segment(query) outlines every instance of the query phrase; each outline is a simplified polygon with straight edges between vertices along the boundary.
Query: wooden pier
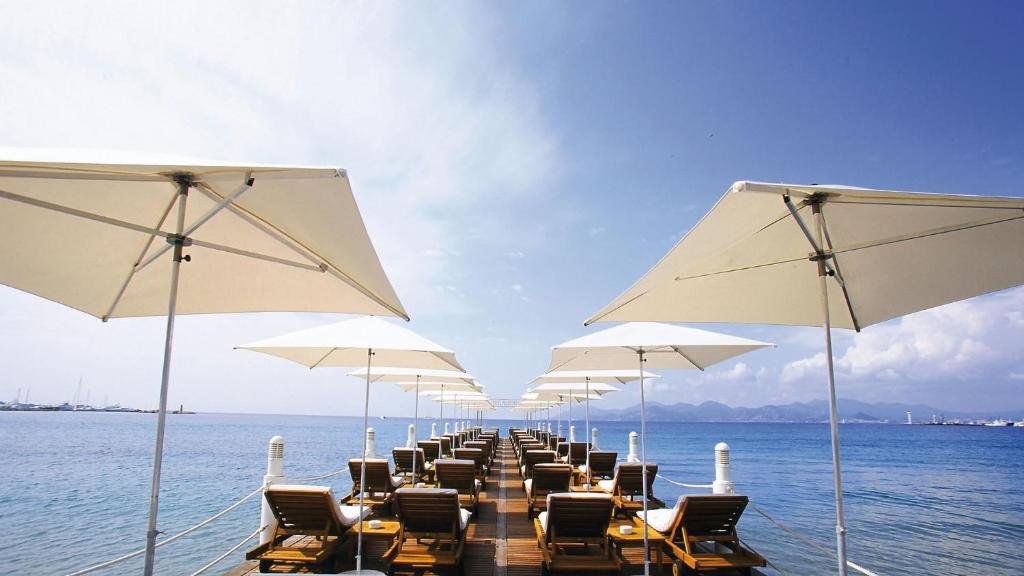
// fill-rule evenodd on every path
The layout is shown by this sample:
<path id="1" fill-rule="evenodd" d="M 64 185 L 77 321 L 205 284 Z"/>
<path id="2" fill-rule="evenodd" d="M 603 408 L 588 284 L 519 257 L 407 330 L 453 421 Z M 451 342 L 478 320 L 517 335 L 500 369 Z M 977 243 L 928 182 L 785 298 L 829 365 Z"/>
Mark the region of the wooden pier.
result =
<path id="1" fill-rule="evenodd" d="M 477 512 L 470 522 L 462 570 L 462 574 L 476 576 L 539 576 L 542 572 L 542 555 L 537 543 L 533 521 L 527 514 L 527 502 L 512 445 L 506 437 L 500 441 L 493 469 L 486 481 L 486 488 L 481 494 Z M 364 569 L 373 569 L 387 572 L 388 565 L 380 559 L 391 543 L 387 541 L 364 539 Z M 643 574 L 643 548 L 625 548 L 621 550 L 623 565 L 622 575 Z M 228 571 L 228 576 L 240 576 L 260 573 L 254 560 Z M 652 552 L 651 574 L 669 575 L 673 573 L 671 561 L 666 556 L 659 572 L 654 563 L 656 558 Z M 307 573 L 305 569 L 279 564 L 272 567 L 274 573 Z M 624 519 L 612 523 L 627 523 Z"/>

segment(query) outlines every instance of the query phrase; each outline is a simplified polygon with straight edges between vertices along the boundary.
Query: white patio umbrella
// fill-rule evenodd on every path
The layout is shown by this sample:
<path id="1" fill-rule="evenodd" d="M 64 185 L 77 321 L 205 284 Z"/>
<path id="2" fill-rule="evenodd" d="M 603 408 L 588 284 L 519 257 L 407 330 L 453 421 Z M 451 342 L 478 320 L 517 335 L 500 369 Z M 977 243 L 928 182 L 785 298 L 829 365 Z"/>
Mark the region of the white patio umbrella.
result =
<path id="1" fill-rule="evenodd" d="M 553 347 L 550 371 L 563 370 L 600 370 L 625 368 L 635 362 L 640 373 L 641 411 L 641 448 L 644 513 L 647 509 L 646 424 L 643 368 L 647 365 L 655 368 L 703 370 L 710 366 L 744 353 L 771 346 L 771 344 L 699 329 L 651 322 L 631 322 L 596 332 Z M 645 522 L 643 531 L 645 544 L 645 575 L 649 574 L 648 530 Z"/>
<path id="2" fill-rule="evenodd" d="M 562 381 L 563 376 L 554 376 L 554 381 L 542 384 L 532 389 L 537 392 L 560 393 L 583 393 L 586 399 L 586 461 L 587 477 L 586 486 L 588 492 L 591 485 L 590 454 L 592 447 L 592 429 L 590 423 L 589 400 L 592 394 L 600 396 L 613 392 L 620 391 L 621 389 L 603 382 L 591 382 L 591 375 L 584 371 L 584 382 Z M 624 383 L 631 381 L 626 371 L 614 377 L 607 374 L 599 374 L 605 371 L 594 371 L 600 373 L 595 377 L 609 379 Z M 533 379 L 535 381 L 544 381 L 546 374 Z M 638 370 L 632 379 L 639 379 L 640 375 Z M 648 377 L 657 375 L 648 373 Z"/>
<path id="3" fill-rule="evenodd" d="M 144 575 L 152 575 L 156 547 L 158 503 L 175 317 L 180 314 L 276 311 L 363 313 L 407 317 L 374 252 L 351 191 L 346 173 L 336 168 L 306 168 L 216 163 L 196 160 L 172 161 L 122 153 L 84 153 L 5 150 L 0 165 L 0 274 L 0 283 L 62 304 L 102 319 L 143 316 L 166 316 L 167 321 L 150 497 Z"/>
<path id="4" fill-rule="evenodd" d="M 459 383 L 471 385 L 474 379 L 471 375 L 464 372 L 445 370 L 414 368 L 388 367 L 373 367 L 369 369 L 362 369 L 350 372 L 349 376 L 364 379 L 368 376 L 371 382 L 385 381 L 392 382 L 401 382 L 415 376 L 414 388 L 416 392 L 414 411 L 413 438 L 412 448 L 416 450 L 418 438 L 418 420 L 419 386 L 422 378 L 428 377 L 438 381 Z M 414 456 L 412 466 L 412 477 L 416 478 L 416 459 Z"/>
<path id="5" fill-rule="evenodd" d="M 847 571 L 831 326 L 857 330 L 899 316 L 1024 283 L 1024 251 L 1016 249 L 1024 239 L 1024 199 L 886 191 L 850 187 L 736 182 L 708 214 L 647 274 L 588 321 L 658 320 L 662 321 L 770 324 L 820 326 L 824 328 L 833 459 L 839 574 Z"/>
<path id="6" fill-rule="evenodd" d="M 464 371 L 453 352 L 403 327 L 375 317 L 361 317 L 299 331 L 243 345 L 236 348 L 268 354 L 294 361 L 311 369 L 321 367 L 353 367 L 362 362 L 366 362 L 363 423 L 363 446 L 361 457 L 360 487 L 365 486 L 366 431 L 368 424 L 369 387 L 373 358 L 390 367 Z M 362 522 L 358 526 L 356 569 L 361 571 L 362 541 Z M 362 510 L 365 490 L 361 488 L 359 503 Z"/>
<path id="7" fill-rule="evenodd" d="M 443 389 L 440 391 L 433 390 L 421 392 L 421 394 L 431 396 L 433 401 L 438 402 L 441 407 L 443 421 L 443 408 L 444 404 L 450 404 L 456 406 L 461 413 L 463 406 L 466 402 L 478 400 L 486 400 L 490 398 L 487 395 L 479 391 L 454 392 Z M 462 417 L 456 417 L 456 429 Z"/>

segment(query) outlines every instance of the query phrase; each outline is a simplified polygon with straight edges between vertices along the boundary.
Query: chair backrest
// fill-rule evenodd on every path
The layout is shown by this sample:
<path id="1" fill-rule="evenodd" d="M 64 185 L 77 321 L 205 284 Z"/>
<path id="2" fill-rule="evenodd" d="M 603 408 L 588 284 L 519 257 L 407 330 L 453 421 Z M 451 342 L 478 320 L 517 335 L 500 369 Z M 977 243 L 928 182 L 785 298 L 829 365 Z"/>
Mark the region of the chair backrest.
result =
<path id="1" fill-rule="evenodd" d="M 487 460 L 487 455 L 482 449 L 476 448 L 459 448 L 454 450 L 454 456 L 456 459 L 473 461 L 478 473 L 482 473 Z"/>
<path id="2" fill-rule="evenodd" d="M 571 445 L 571 461 L 574 466 L 578 466 L 586 463 L 586 454 L 588 449 L 589 443 L 585 442 L 573 442 Z"/>
<path id="3" fill-rule="evenodd" d="M 557 449 L 559 443 L 565 442 L 567 440 L 563 437 L 559 436 L 553 434 L 548 441 L 548 447 L 553 450 Z"/>
<path id="4" fill-rule="evenodd" d="M 610 494 L 591 492 L 589 493 L 552 493 L 547 496 L 547 525 L 545 531 L 545 542 L 550 543 L 565 538 L 604 538 L 610 522 L 613 504 Z"/>
<path id="5" fill-rule="evenodd" d="M 395 473 L 411 473 L 413 468 L 414 456 L 415 453 L 415 469 L 419 473 L 424 471 L 426 460 L 424 450 L 416 447 L 415 451 L 411 448 L 397 447 L 393 449 L 393 458 L 395 465 Z"/>
<path id="6" fill-rule="evenodd" d="M 268 487 L 264 496 L 280 528 L 289 533 L 323 533 L 326 527 L 329 534 L 340 534 L 350 525 L 341 518 L 337 502 L 330 487 L 280 484 Z"/>
<path id="7" fill-rule="evenodd" d="M 392 483 L 388 461 L 385 459 L 366 459 L 366 491 L 371 493 L 382 492 L 386 493 L 392 491 Z M 348 464 L 353 484 L 353 492 L 360 492 L 361 459 L 349 459 Z"/>
<path id="8" fill-rule="evenodd" d="M 626 496 L 639 496 L 643 494 L 643 484 L 642 480 L 643 468 L 643 463 L 620 463 L 615 472 L 613 493 L 617 495 Z M 653 497 L 653 486 L 658 470 L 658 465 L 654 463 L 647 463 L 647 479 L 648 483 L 647 490 L 648 497 Z"/>
<path id="9" fill-rule="evenodd" d="M 487 441 L 474 440 L 472 441 L 467 441 L 464 446 L 464 448 L 471 448 L 483 450 L 487 455 L 491 452 L 490 448 L 491 444 Z"/>
<path id="10" fill-rule="evenodd" d="M 441 438 L 447 438 L 450 442 L 450 446 L 449 450 L 452 448 L 460 446 L 459 441 L 459 436 L 453 433 L 445 434 Z"/>
<path id="11" fill-rule="evenodd" d="M 555 461 L 555 452 L 548 450 L 530 450 L 524 453 L 523 464 L 526 469 L 525 479 L 532 477 L 532 472 L 535 465 L 542 463 L 551 463 Z"/>
<path id="12" fill-rule="evenodd" d="M 570 484 L 572 472 L 572 468 L 567 464 L 553 463 L 538 463 L 533 466 L 532 476 L 533 480 L 532 487 L 535 496 L 545 495 L 552 492 L 568 492 Z"/>
<path id="13" fill-rule="evenodd" d="M 672 530 L 673 537 L 680 527 L 685 527 L 687 534 L 691 539 L 698 540 L 705 537 L 711 539 L 716 537 L 735 536 L 736 526 L 748 502 L 748 497 L 739 495 L 690 495 L 681 497 L 677 504 L 678 512 Z"/>
<path id="14" fill-rule="evenodd" d="M 440 443 L 441 449 L 441 456 L 451 454 L 452 446 L 452 438 L 446 436 L 436 439 Z"/>
<path id="15" fill-rule="evenodd" d="M 614 473 L 617 456 L 617 452 L 605 451 L 591 451 L 589 457 L 589 466 L 591 477 L 612 477 Z"/>
<path id="16" fill-rule="evenodd" d="M 463 494 L 473 494 L 475 490 L 476 470 L 475 463 L 471 460 L 437 459 L 435 463 L 435 476 L 439 488 L 447 488 L 454 489 Z"/>
<path id="17" fill-rule="evenodd" d="M 441 456 L 441 442 L 434 440 L 430 441 L 418 441 L 417 446 L 423 451 L 425 460 L 428 462 L 432 462 Z"/>
<path id="18" fill-rule="evenodd" d="M 433 488 L 402 488 L 396 491 L 396 509 L 403 528 L 406 532 L 427 533 L 438 533 L 451 532 L 456 536 L 461 532 L 460 521 L 460 509 L 457 490 Z"/>
<path id="19" fill-rule="evenodd" d="M 559 441 L 556 445 L 555 449 L 558 457 L 563 458 L 567 456 L 569 452 L 569 443 L 564 441 Z"/>

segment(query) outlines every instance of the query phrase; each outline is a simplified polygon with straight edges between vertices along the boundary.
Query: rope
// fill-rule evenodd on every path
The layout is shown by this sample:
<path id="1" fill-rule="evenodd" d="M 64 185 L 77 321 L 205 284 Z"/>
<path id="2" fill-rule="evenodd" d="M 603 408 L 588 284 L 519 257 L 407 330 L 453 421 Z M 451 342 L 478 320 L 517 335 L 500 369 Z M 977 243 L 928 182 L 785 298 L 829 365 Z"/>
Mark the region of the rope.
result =
<path id="1" fill-rule="evenodd" d="M 293 481 L 299 483 L 306 482 L 310 482 L 324 479 L 330 477 L 335 476 L 344 472 L 348 471 L 348 468 L 346 467 L 324 475 L 310 478 L 298 479 Z"/>
<path id="2" fill-rule="evenodd" d="M 258 535 L 262 530 L 266 529 L 269 525 L 265 525 L 257 530 L 234 546 L 226 552 L 212 561 L 191 574 L 191 576 L 198 576 L 221 561 Z"/>
<path id="3" fill-rule="evenodd" d="M 681 487 L 701 489 L 708 489 L 713 488 L 713 484 L 688 484 L 676 481 L 668 478 L 659 474 L 656 477 L 670 483 Z"/>
<path id="4" fill-rule="evenodd" d="M 263 485 L 240 500 L 218 513 L 194 526 L 165 539 L 156 544 L 157 548 L 170 543 L 205 526 L 241 505 L 243 503 L 264 490 Z M 108 567 L 144 554 L 146 551 L 144 548 L 120 557 L 98 564 L 83 569 L 69 574 L 66 576 L 78 576 L 93 572 L 100 569 Z"/>
<path id="5" fill-rule="evenodd" d="M 778 527 L 786 532 L 795 539 L 815 549 L 833 559 L 837 558 L 836 554 L 832 551 L 804 537 L 792 529 L 773 518 L 756 505 L 750 504 L 753 509 Z M 878 574 L 858 565 L 853 562 L 848 560 L 847 565 L 857 571 L 866 576 L 879 576 Z"/>

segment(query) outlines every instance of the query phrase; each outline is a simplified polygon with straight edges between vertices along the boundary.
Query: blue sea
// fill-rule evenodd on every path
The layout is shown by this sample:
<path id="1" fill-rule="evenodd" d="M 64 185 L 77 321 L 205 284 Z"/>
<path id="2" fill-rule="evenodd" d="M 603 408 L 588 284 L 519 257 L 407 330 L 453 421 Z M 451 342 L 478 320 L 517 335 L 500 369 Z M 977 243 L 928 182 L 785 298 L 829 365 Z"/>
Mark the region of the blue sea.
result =
<path id="1" fill-rule="evenodd" d="M 1024 537 L 1024 428 L 949 427 L 852 424 L 841 426 L 844 482 L 850 559 L 882 575 L 939 574 L 1024 574 L 1024 559 L 1018 548 Z M 5 574 L 63 574 L 143 547 L 155 424 L 153 414 L 0 412 L 0 556 Z M 338 469 L 359 452 L 361 418 L 270 415 L 197 414 L 168 416 L 159 528 L 170 535 L 208 518 L 258 487 L 265 471 L 267 443 L 274 434 L 285 437 L 285 470 L 290 478 L 314 477 Z M 707 484 L 714 478 L 714 444 L 724 440 L 732 447 L 733 477 L 739 492 L 750 496 L 753 504 L 827 550 L 834 549 L 834 521 L 829 433 L 826 424 L 780 424 L 652 423 L 649 427 L 648 454 L 666 476 L 686 483 Z M 258 528 L 259 508 L 256 497 L 214 523 L 157 551 L 158 574 L 191 574 Z M 835 574 L 835 561 L 784 533 L 749 507 L 740 524 L 740 536 L 787 574 Z M 634 423 L 598 422 L 600 447 L 626 454 L 628 433 L 639 428 Z M 403 444 L 409 419 L 373 419 L 380 450 Z M 658 480 L 655 494 L 670 504 L 684 489 Z M 98 574 L 136 574 L 142 569 L 141 557 Z M 207 573 L 222 574 L 242 560 L 241 550 Z M 349 489 L 348 473 L 326 480 L 339 495 Z M 522 422 L 488 421 L 503 430 Z M 429 431 L 429 421 L 421 421 L 421 430 Z"/>

